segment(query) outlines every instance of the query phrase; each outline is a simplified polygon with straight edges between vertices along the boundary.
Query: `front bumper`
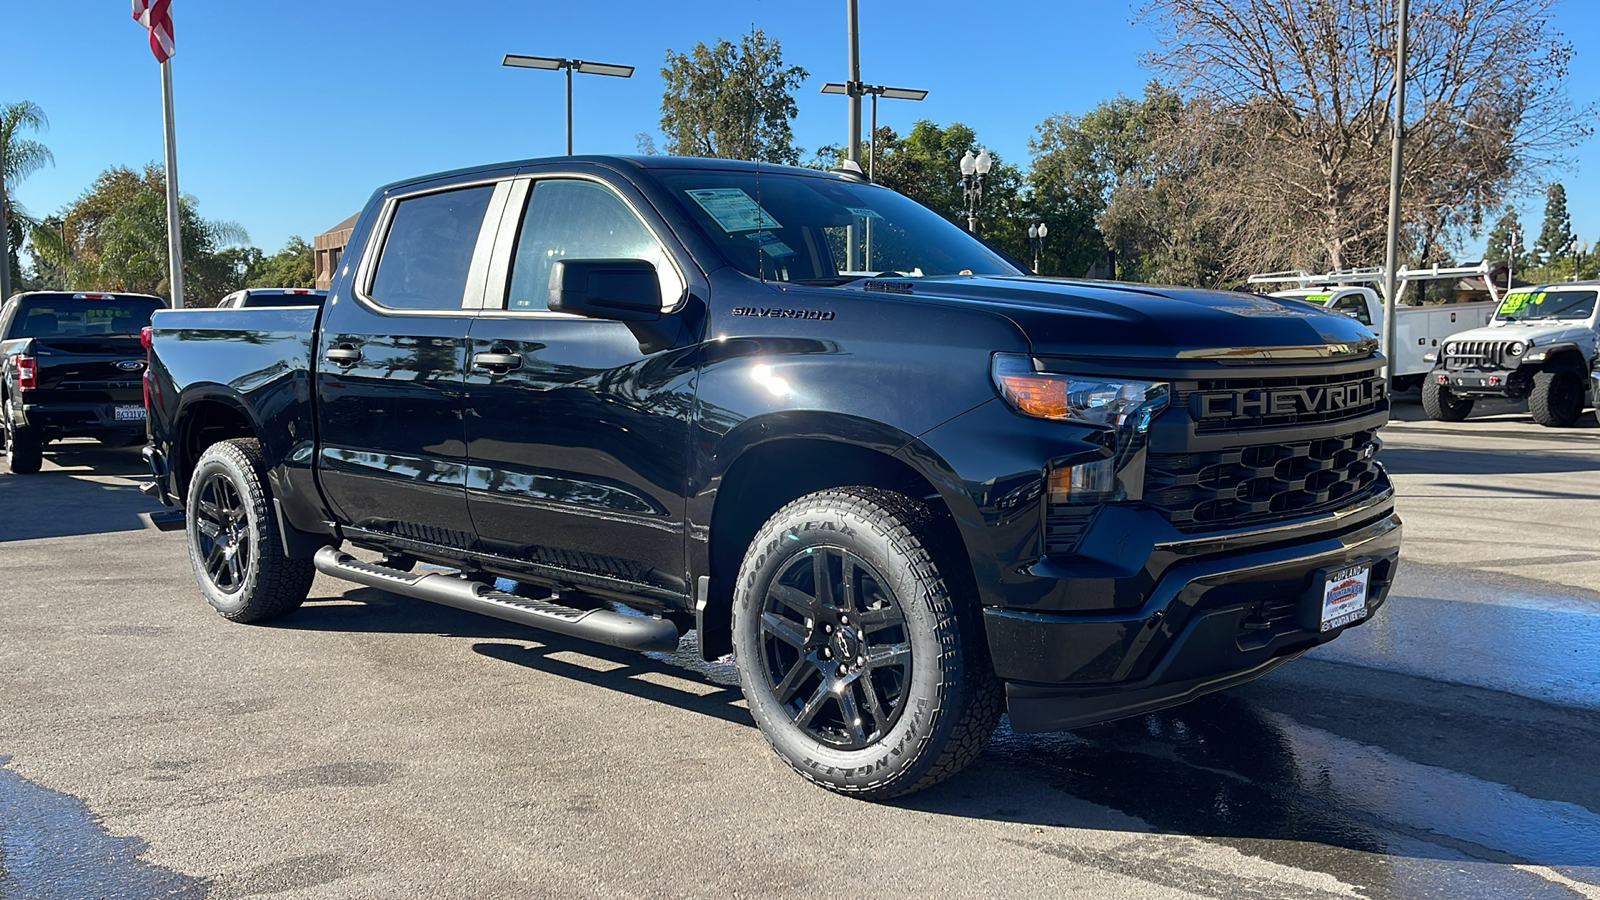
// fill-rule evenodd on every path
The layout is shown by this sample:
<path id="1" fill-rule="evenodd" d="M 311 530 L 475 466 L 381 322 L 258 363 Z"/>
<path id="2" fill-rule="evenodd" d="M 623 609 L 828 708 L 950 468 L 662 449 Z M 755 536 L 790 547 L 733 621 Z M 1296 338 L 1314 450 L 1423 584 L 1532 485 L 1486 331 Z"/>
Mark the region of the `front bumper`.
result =
<path id="1" fill-rule="evenodd" d="M 1402 524 L 1387 502 L 1372 515 L 1327 534 L 1223 555 L 1194 557 L 1168 567 L 1144 595 L 1149 598 L 1135 610 L 1079 614 L 988 608 L 984 616 L 990 651 L 997 674 L 1005 682 L 1012 729 L 1018 732 L 1063 730 L 1160 709 L 1255 678 L 1358 623 L 1323 632 L 1307 621 L 1321 602 L 1322 573 L 1363 559 L 1372 562 L 1368 604 L 1369 617 L 1384 603 L 1397 569 Z"/>
<path id="2" fill-rule="evenodd" d="M 1531 375 L 1527 370 L 1511 369 L 1476 369 L 1452 370 L 1434 369 L 1424 377 L 1438 380 L 1454 394 L 1463 397 L 1490 397 L 1510 399 L 1521 399 L 1527 396 L 1531 382 Z"/>

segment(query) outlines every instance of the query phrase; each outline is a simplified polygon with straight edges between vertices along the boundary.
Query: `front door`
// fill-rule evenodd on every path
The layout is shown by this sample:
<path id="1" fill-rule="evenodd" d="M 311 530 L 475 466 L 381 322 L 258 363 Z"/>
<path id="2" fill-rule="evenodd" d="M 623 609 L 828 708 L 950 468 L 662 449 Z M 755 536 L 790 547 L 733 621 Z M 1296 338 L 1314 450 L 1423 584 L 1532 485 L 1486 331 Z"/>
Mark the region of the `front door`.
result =
<path id="1" fill-rule="evenodd" d="M 349 291 L 328 301 L 318 349 L 319 445 L 318 473 L 323 492 L 342 522 L 369 531 L 452 548 L 469 548 L 473 534 L 465 497 L 465 439 L 462 420 L 467 335 L 472 316 L 463 305 L 477 306 L 482 290 L 482 272 L 497 221 L 484 228 L 494 199 L 505 197 L 492 183 L 403 196 L 389 201 L 376 240 Z M 466 304 L 473 283 L 479 295 Z"/>
<path id="2" fill-rule="evenodd" d="M 664 305 L 671 308 L 686 296 L 683 270 L 638 210 L 642 207 L 601 181 L 555 177 L 533 180 L 524 206 L 510 205 L 501 234 L 515 233 L 503 296 L 486 295 L 484 311 L 471 327 L 466 381 L 467 495 L 481 550 L 529 563 L 557 582 L 673 602 L 687 594 L 683 527 L 693 383 L 692 352 L 675 348 L 646 354 L 626 324 L 550 312 L 547 307 L 549 272 L 557 259 L 643 259 L 657 265 Z"/>

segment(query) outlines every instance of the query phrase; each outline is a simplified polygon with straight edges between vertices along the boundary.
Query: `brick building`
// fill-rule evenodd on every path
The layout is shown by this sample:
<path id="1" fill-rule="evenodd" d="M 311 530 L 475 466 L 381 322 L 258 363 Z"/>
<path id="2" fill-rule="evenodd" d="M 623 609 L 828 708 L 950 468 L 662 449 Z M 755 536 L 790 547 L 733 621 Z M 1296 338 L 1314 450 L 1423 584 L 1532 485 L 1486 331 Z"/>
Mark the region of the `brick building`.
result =
<path id="1" fill-rule="evenodd" d="M 316 282 L 315 287 L 323 289 L 329 288 L 343 250 L 351 235 L 358 214 L 353 214 L 328 231 L 314 237 L 314 251 Z"/>

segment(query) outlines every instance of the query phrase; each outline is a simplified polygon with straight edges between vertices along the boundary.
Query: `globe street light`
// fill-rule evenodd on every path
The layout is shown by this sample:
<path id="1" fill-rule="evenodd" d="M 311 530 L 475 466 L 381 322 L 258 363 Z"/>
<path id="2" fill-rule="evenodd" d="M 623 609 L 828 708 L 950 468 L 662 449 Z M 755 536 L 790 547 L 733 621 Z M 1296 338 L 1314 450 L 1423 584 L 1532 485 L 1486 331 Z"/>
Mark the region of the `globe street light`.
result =
<path id="1" fill-rule="evenodd" d="M 978 230 L 977 222 L 987 175 L 991 171 L 993 160 L 985 147 L 975 156 L 969 148 L 960 161 L 964 202 L 969 231 L 975 235 Z"/>
<path id="2" fill-rule="evenodd" d="M 635 67 L 627 65 L 619 65 L 572 59 L 505 54 L 502 61 L 503 66 L 510 67 L 566 71 L 566 154 L 570 156 L 573 152 L 572 103 L 572 77 L 574 72 L 628 78 L 633 74 Z"/>
<path id="3" fill-rule="evenodd" d="M 1048 233 L 1047 225 L 1042 222 L 1029 225 L 1028 234 L 1033 255 L 1033 266 L 1034 274 L 1040 274 L 1040 256 L 1043 248 L 1044 240 Z"/>

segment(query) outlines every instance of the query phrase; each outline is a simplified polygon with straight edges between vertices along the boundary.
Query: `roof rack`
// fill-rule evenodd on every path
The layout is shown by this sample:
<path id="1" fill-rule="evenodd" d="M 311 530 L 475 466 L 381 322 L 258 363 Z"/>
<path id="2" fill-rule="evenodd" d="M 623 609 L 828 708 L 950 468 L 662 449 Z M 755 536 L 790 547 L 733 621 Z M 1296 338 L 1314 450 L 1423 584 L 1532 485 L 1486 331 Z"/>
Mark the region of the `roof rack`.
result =
<path id="1" fill-rule="evenodd" d="M 1382 284 L 1386 272 L 1381 265 L 1326 272 L 1322 274 L 1310 274 L 1300 270 L 1264 273 L 1248 276 L 1247 284 L 1296 283 L 1304 287 L 1359 283 Z M 1437 265 L 1413 269 L 1402 265 L 1396 272 L 1397 296 L 1403 296 L 1405 287 L 1412 282 L 1439 280 L 1455 280 L 1482 276 L 1493 300 L 1498 303 L 1502 298 L 1493 278 L 1494 268 L 1486 259 L 1472 265 L 1447 267 Z"/>

